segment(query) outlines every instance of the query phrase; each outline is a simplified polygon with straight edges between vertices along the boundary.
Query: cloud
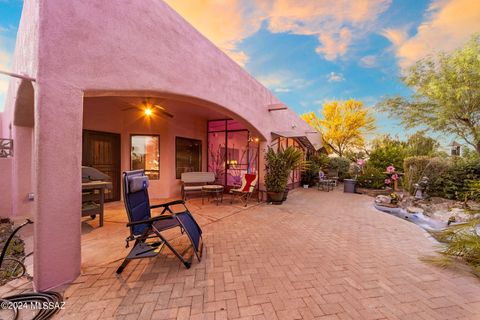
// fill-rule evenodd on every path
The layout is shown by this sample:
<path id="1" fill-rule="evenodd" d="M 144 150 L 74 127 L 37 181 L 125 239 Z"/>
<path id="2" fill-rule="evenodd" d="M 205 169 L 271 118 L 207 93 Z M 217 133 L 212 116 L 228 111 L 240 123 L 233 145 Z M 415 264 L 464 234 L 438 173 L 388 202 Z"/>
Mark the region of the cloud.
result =
<path id="1" fill-rule="evenodd" d="M 2 37 L 0 37 L 0 70 L 10 70 L 11 60 L 11 54 L 4 46 L 4 42 L 2 41 Z M 0 112 L 2 112 L 4 108 L 4 101 L 7 89 L 8 89 L 9 82 L 9 78 L 7 76 L 1 75 L 0 76 Z"/>
<path id="2" fill-rule="evenodd" d="M 267 29 L 273 33 L 288 33 L 300 35 L 308 35 L 316 37 L 320 43 L 315 51 L 329 61 L 345 56 L 352 41 L 376 29 L 375 22 L 380 14 L 389 8 L 392 0 L 339 0 L 335 1 L 317 0 L 236 0 L 223 1 L 213 0 L 165 0 L 168 4 L 204 35 L 239 64 L 244 65 L 248 60 L 247 54 L 238 50 L 238 45 L 245 39 L 259 30 L 263 21 L 267 21 Z"/>
<path id="3" fill-rule="evenodd" d="M 390 30 L 383 35 L 392 42 L 400 67 L 405 68 L 409 67 L 416 61 L 430 54 L 434 54 L 440 52 L 448 52 L 463 45 L 471 36 L 474 32 L 480 32 L 480 2 L 469 0 L 435 0 L 431 4 L 423 21 L 417 29 L 416 34 L 410 37 L 405 37 L 405 34 L 397 30 Z"/>
<path id="4" fill-rule="evenodd" d="M 329 82 L 340 82 L 345 81 L 343 74 L 339 73 L 331 72 L 327 75 L 328 81 Z"/>
<path id="5" fill-rule="evenodd" d="M 187 0 L 183 1 L 173 0 L 165 0 L 169 5 L 206 37 L 234 60 L 241 65 L 245 65 L 249 57 L 243 52 L 237 50 L 238 43 L 255 32 L 260 28 L 261 19 L 258 15 L 262 13 L 253 10 L 254 2 L 247 0 L 231 0 L 227 1 L 205 0 Z"/>
<path id="6" fill-rule="evenodd" d="M 396 29 L 390 28 L 385 29 L 380 32 L 381 36 L 382 35 L 386 38 L 392 43 L 394 47 L 398 47 L 404 44 L 405 42 L 408 38 L 408 33 L 406 27 L 403 28 Z"/>
<path id="7" fill-rule="evenodd" d="M 268 13 L 269 22 L 268 27 L 270 31 L 275 33 L 282 32 L 303 35 L 313 35 L 317 37 L 319 42 L 316 52 L 328 60 L 334 60 L 345 55 L 352 41 L 373 30 L 378 16 L 390 6 L 392 0 L 360 0 L 352 1 L 348 0 L 328 1 L 290 0 L 277 0 L 272 3 L 271 9 Z"/>
<path id="8" fill-rule="evenodd" d="M 350 29 L 346 28 L 342 28 L 338 35 L 333 35 L 323 34 L 319 36 L 320 46 L 316 48 L 316 52 L 324 55 L 325 59 L 332 61 L 346 54 L 349 45 L 351 41 L 352 37 Z"/>
<path id="9" fill-rule="evenodd" d="M 270 89 L 275 92 L 281 93 L 285 93 L 297 89 L 302 89 L 312 84 L 312 81 L 308 81 L 302 78 L 298 77 L 290 72 L 285 70 L 280 70 L 275 72 L 256 76 L 256 79 L 266 87 Z"/>
<path id="10" fill-rule="evenodd" d="M 291 91 L 289 88 L 285 88 L 279 87 L 280 88 L 275 88 L 274 91 L 278 93 L 287 93 Z"/>
<path id="11" fill-rule="evenodd" d="M 361 66 L 365 68 L 373 68 L 377 66 L 378 64 L 377 57 L 374 55 L 369 55 L 362 57 L 359 61 L 360 66 Z"/>

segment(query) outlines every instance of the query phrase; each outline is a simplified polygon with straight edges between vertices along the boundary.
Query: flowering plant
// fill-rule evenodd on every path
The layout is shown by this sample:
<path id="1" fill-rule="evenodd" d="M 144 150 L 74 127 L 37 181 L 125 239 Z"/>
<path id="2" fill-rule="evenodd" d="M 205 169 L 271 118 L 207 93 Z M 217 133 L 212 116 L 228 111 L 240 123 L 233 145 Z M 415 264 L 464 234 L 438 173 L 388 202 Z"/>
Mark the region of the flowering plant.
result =
<path id="1" fill-rule="evenodd" d="M 390 196 L 391 200 L 390 203 L 395 204 L 397 204 L 399 199 L 398 196 L 399 195 L 395 192 L 391 193 Z"/>
<path id="2" fill-rule="evenodd" d="M 391 174 L 395 173 L 395 167 L 392 165 L 391 165 L 386 168 L 386 169 L 389 174 Z"/>

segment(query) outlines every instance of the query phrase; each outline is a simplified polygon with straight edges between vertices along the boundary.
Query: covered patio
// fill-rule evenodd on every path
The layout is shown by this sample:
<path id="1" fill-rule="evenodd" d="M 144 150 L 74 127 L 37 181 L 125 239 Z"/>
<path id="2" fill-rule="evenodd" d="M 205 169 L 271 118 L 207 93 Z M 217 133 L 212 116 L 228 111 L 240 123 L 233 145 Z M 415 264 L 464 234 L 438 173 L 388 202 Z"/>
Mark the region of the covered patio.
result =
<path id="1" fill-rule="evenodd" d="M 190 269 L 185 269 L 167 249 L 156 259 L 131 263 L 119 277 L 114 274 L 120 261 L 114 261 L 124 253 L 122 235 L 127 235 L 119 204 L 110 204 L 109 211 L 114 213 L 104 227 L 112 237 L 107 250 L 116 251 L 109 256 L 99 257 L 105 249 L 96 239 L 94 223 L 83 221 L 82 249 L 83 261 L 82 275 L 65 289 L 66 307 L 57 317 L 63 319 L 321 319 L 476 319 L 480 316 L 480 287 L 477 279 L 466 271 L 443 269 L 419 260 L 423 257 L 434 254 L 438 244 L 416 225 L 378 211 L 372 207 L 372 198 L 364 195 L 346 194 L 339 187 L 333 192 L 326 193 L 313 189 L 296 189 L 282 207 L 263 204 L 243 208 L 209 205 L 201 206 L 198 200 L 189 201 L 189 206 L 203 227 L 206 246 L 205 256 L 201 263 L 195 262 Z M 187 243 L 180 239 L 177 244 Z"/>
<path id="2" fill-rule="evenodd" d="M 36 290 L 48 290 L 75 280 L 82 269 L 81 240 L 82 184 L 81 167 L 85 162 L 83 141 L 92 140 L 92 149 L 108 149 L 104 135 L 120 143 L 115 153 L 99 153 L 97 158 L 111 158 L 112 180 L 119 181 L 121 171 L 135 169 L 139 162 L 151 177 L 151 195 L 160 198 L 178 197 L 180 189 L 177 166 L 190 171 L 193 166 L 177 165 L 175 153 L 177 138 L 202 141 L 201 152 L 203 160 L 194 170 L 209 171 L 207 157 L 209 138 L 223 134 L 208 129 L 209 120 L 225 120 L 227 128 L 223 132 L 246 141 L 248 158 L 255 148 L 257 159 L 263 159 L 262 153 L 272 141 L 272 132 L 293 130 L 306 137 L 312 128 L 279 100 L 272 93 L 216 47 L 162 1 L 128 2 L 117 3 L 90 1 L 79 2 L 74 5 L 58 0 L 41 3 L 37 1 L 25 1 L 19 27 L 11 80 L 1 121 L 1 135 L 14 143 L 16 152 L 0 169 L 10 182 L 0 206 L 9 217 L 29 216 L 34 218 L 34 286 Z M 238 152 L 226 144 L 217 148 L 223 155 L 225 188 L 236 181 L 231 174 L 255 169 L 261 175 L 264 164 L 247 160 L 246 167 L 233 156 Z M 163 110 L 155 122 L 138 117 L 138 107 L 143 104 L 159 105 Z M 309 138 L 314 148 L 321 148 L 320 135 L 310 134 Z M 113 200 L 120 200 L 120 185 L 116 184 Z M 137 155 L 150 147 L 152 156 Z M 135 145 L 144 136 L 147 143 Z M 241 127 L 230 131 L 228 125 Z"/>

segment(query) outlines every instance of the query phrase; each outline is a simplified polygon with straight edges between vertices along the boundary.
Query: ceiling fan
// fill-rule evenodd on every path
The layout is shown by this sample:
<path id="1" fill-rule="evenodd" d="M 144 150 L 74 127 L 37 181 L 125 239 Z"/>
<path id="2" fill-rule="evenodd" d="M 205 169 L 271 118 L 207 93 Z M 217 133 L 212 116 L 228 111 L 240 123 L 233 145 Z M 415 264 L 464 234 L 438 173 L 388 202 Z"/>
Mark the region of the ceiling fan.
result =
<path id="1" fill-rule="evenodd" d="M 158 111 L 161 114 L 170 118 L 171 118 L 175 117 L 170 113 L 162 106 L 158 104 L 151 103 L 149 98 L 145 98 L 140 105 L 136 105 L 136 104 L 126 108 L 122 109 L 122 111 L 134 110 L 138 110 L 144 114 L 145 116 L 149 117 L 153 115 Z"/>

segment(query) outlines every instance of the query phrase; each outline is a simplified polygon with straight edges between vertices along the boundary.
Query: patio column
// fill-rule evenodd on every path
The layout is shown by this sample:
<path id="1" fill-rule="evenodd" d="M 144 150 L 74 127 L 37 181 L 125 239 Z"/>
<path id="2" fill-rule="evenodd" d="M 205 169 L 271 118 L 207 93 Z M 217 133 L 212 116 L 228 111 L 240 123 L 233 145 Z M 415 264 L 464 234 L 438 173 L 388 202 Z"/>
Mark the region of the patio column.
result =
<path id="1" fill-rule="evenodd" d="M 35 166 L 36 176 L 35 183 L 36 187 L 34 237 L 34 286 L 36 290 L 46 290 L 74 280 L 80 274 L 81 256 L 81 222 L 80 217 L 81 203 L 82 117 L 83 95 L 82 91 L 76 88 L 67 87 L 64 83 L 48 79 L 37 82 L 35 113 Z"/>

